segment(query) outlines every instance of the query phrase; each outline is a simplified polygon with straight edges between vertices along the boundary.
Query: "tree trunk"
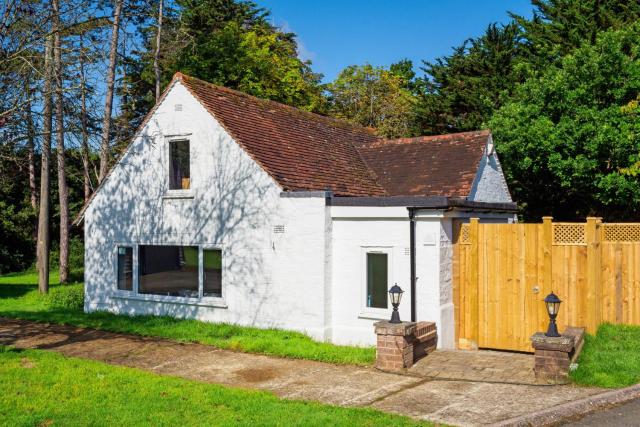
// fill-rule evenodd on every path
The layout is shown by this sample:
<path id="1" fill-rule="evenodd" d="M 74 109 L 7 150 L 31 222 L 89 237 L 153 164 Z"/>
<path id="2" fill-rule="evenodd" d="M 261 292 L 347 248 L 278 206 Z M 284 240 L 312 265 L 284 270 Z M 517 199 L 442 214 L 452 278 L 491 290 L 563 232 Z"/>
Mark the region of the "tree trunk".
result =
<path id="1" fill-rule="evenodd" d="M 153 65 L 155 74 L 155 97 L 157 103 L 159 99 L 161 94 L 161 71 L 159 65 L 159 59 L 161 42 L 161 38 L 163 15 L 163 0 L 159 0 L 158 15 L 158 24 L 156 38 L 156 43 L 154 55 L 154 61 Z"/>
<path id="2" fill-rule="evenodd" d="M 49 209 L 50 183 L 50 176 L 49 165 L 51 150 L 52 110 L 52 98 L 51 94 L 52 78 L 51 62 L 52 40 L 52 36 L 48 35 L 46 40 L 45 53 L 43 99 L 43 135 L 41 159 L 40 203 L 38 223 L 37 252 L 38 284 L 40 293 L 47 293 L 49 280 Z"/>
<path id="3" fill-rule="evenodd" d="M 54 11 L 54 17 L 53 21 L 54 29 L 54 67 L 56 100 L 55 104 L 56 126 L 56 140 L 57 168 L 59 203 L 60 225 L 59 260 L 59 269 L 60 283 L 66 283 L 68 280 L 69 266 L 68 268 L 69 250 L 69 214 L 68 191 L 66 176 L 64 136 L 64 109 L 63 86 L 63 71 L 61 50 L 61 46 L 59 5 L 58 0 L 53 0 L 52 4 Z"/>
<path id="4" fill-rule="evenodd" d="M 89 155 L 88 132 L 88 122 L 86 104 L 86 81 L 84 67 L 84 53 L 83 38 L 80 34 L 80 54 L 79 58 L 80 62 L 81 106 L 81 153 L 83 168 L 84 194 L 84 202 L 87 203 L 91 194 L 91 184 Z"/>
<path id="5" fill-rule="evenodd" d="M 35 158 L 35 131 L 32 113 L 32 105 L 30 99 L 26 105 L 27 144 L 28 166 L 29 189 L 30 197 L 30 203 L 34 212 L 38 209 L 38 204 L 36 183 Z M 29 100 L 32 95 L 31 88 L 31 82 L 27 81 L 27 97 Z"/>
<path id="6" fill-rule="evenodd" d="M 107 174 L 110 154 L 110 147 L 109 140 L 112 108 L 114 92 L 118 40 L 120 20 L 122 5 L 123 0 L 115 0 L 113 21 L 111 42 L 109 56 L 109 64 L 107 72 L 107 88 L 103 121 L 101 143 L 99 183 L 103 180 Z"/>

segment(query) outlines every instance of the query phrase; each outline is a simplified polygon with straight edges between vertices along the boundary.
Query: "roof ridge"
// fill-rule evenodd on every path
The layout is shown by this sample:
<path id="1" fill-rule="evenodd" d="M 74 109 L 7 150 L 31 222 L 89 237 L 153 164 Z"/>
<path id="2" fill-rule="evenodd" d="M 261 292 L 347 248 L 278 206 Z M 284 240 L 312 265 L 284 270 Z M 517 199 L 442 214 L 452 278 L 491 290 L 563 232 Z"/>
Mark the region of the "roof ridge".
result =
<path id="1" fill-rule="evenodd" d="M 491 135 L 491 132 L 488 128 L 483 130 L 468 131 L 446 134 L 428 135 L 424 135 L 412 137 L 392 138 L 382 138 L 371 144 L 378 146 L 389 145 L 406 144 L 421 143 L 436 140 L 454 140 L 468 136 L 475 137 L 485 136 L 487 137 Z"/>
<path id="2" fill-rule="evenodd" d="M 308 111 L 280 102 L 264 98 L 260 98 L 256 96 L 234 89 L 212 83 L 183 73 L 179 71 L 174 74 L 173 79 L 182 80 L 188 83 L 188 79 L 214 88 L 215 89 L 241 97 L 251 99 L 266 104 L 285 109 L 290 112 L 315 119 L 319 119 L 336 124 L 343 127 L 349 128 L 356 131 L 364 131 L 374 135 L 379 138 L 374 128 L 366 127 L 345 120 L 330 116 Z"/>

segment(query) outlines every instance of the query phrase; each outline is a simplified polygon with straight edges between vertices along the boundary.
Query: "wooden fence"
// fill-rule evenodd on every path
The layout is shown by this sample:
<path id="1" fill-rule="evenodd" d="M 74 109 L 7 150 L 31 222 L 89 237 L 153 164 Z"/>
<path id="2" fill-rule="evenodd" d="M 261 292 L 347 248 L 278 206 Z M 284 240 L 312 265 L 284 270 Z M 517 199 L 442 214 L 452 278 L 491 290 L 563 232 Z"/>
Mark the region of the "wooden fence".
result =
<path id="1" fill-rule="evenodd" d="M 462 224 L 454 237 L 454 297 L 457 340 L 459 348 L 489 348 L 522 351 L 532 351 L 529 339 L 534 332 L 547 330 L 548 318 L 542 299 L 552 290 L 563 300 L 558 318 L 559 327 L 561 331 L 567 326 L 585 326 L 588 333 L 593 333 L 601 322 L 640 324 L 640 224 L 620 223 L 602 223 L 596 218 L 588 218 L 586 223 L 556 223 L 546 216 L 541 224 L 482 224 L 473 218 L 469 224 Z"/>

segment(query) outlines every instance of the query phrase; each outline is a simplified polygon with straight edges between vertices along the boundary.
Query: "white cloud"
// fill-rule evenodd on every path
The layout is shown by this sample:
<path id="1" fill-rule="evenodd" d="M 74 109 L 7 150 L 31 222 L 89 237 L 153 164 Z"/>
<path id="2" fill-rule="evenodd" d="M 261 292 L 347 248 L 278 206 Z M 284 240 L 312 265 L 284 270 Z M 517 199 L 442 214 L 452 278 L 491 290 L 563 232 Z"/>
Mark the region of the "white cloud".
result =
<path id="1" fill-rule="evenodd" d="M 298 52 L 298 58 L 303 61 L 307 61 L 308 60 L 314 62 L 317 57 L 316 53 L 308 49 L 304 43 L 301 38 L 296 32 L 289 24 L 286 20 L 282 20 L 276 24 L 275 18 L 272 17 L 272 25 L 277 28 L 284 33 L 292 33 L 296 34 L 295 40 L 297 44 Z"/>

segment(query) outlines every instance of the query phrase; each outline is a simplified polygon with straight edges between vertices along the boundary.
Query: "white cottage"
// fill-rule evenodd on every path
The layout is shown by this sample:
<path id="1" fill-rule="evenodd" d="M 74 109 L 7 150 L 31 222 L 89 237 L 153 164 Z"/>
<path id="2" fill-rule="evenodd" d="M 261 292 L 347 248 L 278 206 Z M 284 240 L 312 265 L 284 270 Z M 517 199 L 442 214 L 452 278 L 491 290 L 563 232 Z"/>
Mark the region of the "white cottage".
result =
<path id="1" fill-rule="evenodd" d="M 373 131 L 217 86 L 177 73 L 162 97 L 146 118 L 126 151 L 80 214 L 85 229 L 85 311 L 107 310 L 115 313 L 169 315 L 178 317 L 303 331 L 315 338 L 341 344 L 372 345 L 375 341 L 372 323 L 390 317 L 387 289 L 396 283 L 406 290 L 400 309 L 401 318 L 436 321 L 440 347 L 454 347 L 454 317 L 452 297 L 452 235 L 456 225 L 474 215 L 495 222 L 513 221 L 515 209 L 488 131 L 388 140 L 376 136 Z"/>

